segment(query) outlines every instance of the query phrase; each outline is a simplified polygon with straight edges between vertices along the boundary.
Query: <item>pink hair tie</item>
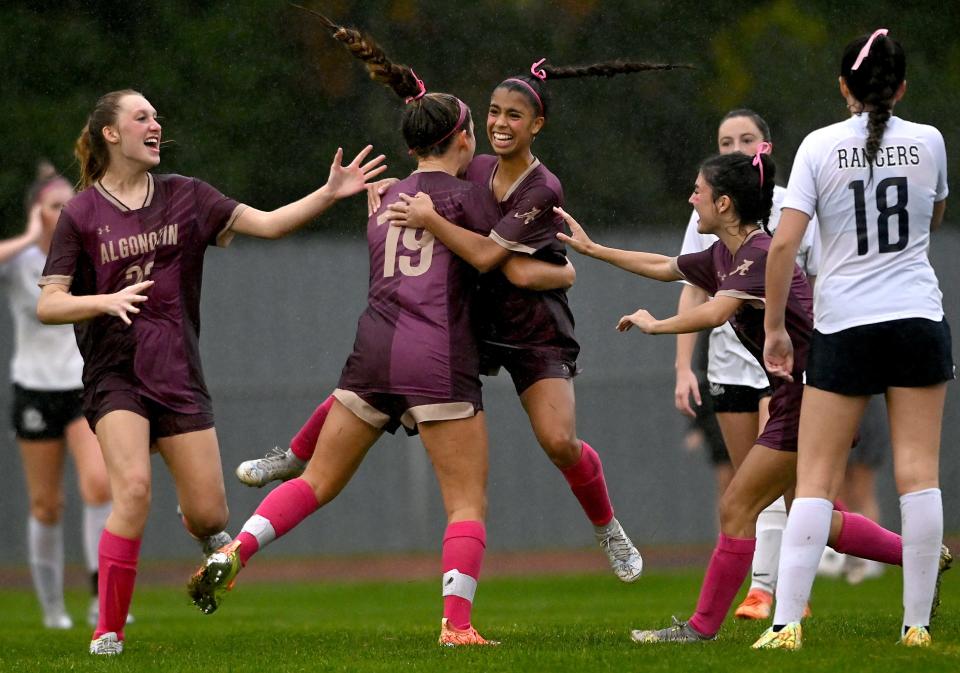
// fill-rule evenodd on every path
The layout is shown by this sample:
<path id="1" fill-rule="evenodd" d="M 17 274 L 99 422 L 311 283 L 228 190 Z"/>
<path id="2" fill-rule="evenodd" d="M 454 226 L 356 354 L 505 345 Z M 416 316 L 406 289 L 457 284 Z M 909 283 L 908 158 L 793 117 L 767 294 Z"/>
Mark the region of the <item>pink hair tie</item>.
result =
<path id="1" fill-rule="evenodd" d="M 405 98 L 405 104 L 408 104 L 414 101 L 422 98 L 426 93 L 426 87 L 424 82 L 418 77 L 413 69 L 410 71 L 414 78 L 419 89 L 418 93 L 412 96 Z"/>
<path id="2" fill-rule="evenodd" d="M 872 34 L 859 53 L 856 60 L 851 68 L 851 72 L 858 70 L 862 63 L 869 54 L 871 48 L 876 38 L 882 35 L 885 36 L 888 34 L 888 29 L 882 28 L 873 32 Z"/>
<path id="3" fill-rule="evenodd" d="M 764 170 L 761 155 L 770 154 L 772 150 L 772 144 L 766 141 L 759 143 L 756 147 L 756 153 L 752 161 L 752 165 L 759 168 L 760 180 L 760 187 L 762 188 L 764 184 Z"/>
<path id="4" fill-rule="evenodd" d="M 546 79 L 547 75 L 544 69 L 539 67 L 548 59 L 542 57 L 540 60 L 532 64 L 530 70 L 531 74 L 536 77 L 542 81 Z"/>

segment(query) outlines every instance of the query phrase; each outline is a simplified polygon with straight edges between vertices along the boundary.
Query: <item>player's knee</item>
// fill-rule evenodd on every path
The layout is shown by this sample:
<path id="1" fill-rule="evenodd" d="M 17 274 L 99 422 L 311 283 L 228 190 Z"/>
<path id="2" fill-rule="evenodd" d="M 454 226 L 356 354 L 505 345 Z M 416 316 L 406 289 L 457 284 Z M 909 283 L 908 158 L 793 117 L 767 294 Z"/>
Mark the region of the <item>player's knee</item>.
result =
<path id="1" fill-rule="evenodd" d="M 150 478 L 146 475 L 131 475 L 121 481 L 117 492 L 113 493 L 113 509 L 123 515 L 137 518 L 141 515 L 146 515 L 150 505 L 152 494 Z"/>
<path id="2" fill-rule="evenodd" d="M 572 466 L 579 460 L 581 453 L 581 444 L 577 438 L 561 431 L 553 431 L 541 435 L 540 442 L 542 447 L 553 464 L 559 468 L 566 468 Z"/>
<path id="3" fill-rule="evenodd" d="M 81 477 L 79 484 L 80 495 L 85 504 L 95 506 L 106 504 L 111 501 L 111 493 L 109 481 L 105 475 L 102 477 Z"/>
<path id="4" fill-rule="evenodd" d="M 55 493 L 53 494 L 44 494 L 43 496 L 32 499 L 30 505 L 31 516 L 39 522 L 45 525 L 54 525 L 60 521 L 63 513 L 64 505 L 62 494 Z"/>

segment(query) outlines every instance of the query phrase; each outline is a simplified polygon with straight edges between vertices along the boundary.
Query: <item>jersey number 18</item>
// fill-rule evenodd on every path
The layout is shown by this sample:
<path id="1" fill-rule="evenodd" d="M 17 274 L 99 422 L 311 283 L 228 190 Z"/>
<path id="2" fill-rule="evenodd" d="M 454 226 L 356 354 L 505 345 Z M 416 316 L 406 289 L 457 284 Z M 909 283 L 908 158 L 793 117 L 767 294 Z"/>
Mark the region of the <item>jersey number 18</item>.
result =
<path id="1" fill-rule="evenodd" d="M 877 234 L 880 253 L 896 252 L 902 250 L 907 246 L 909 234 L 909 215 L 907 210 L 908 188 L 906 177 L 891 177 L 880 181 L 876 188 L 876 205 L 878 213 L 877 226 Z M 865 200 L 865 183 L 861 180 L 851 182 L 847 187 L 854 192 L 858 255 L 862 256 L 868 254 L 869 244 Z M 890 218 L 897 216 L 898 229 L 897 240 L 890 242 Z M 888 206 L 888 192 L 892 187 L 896 187 L 896 202 Z"/>

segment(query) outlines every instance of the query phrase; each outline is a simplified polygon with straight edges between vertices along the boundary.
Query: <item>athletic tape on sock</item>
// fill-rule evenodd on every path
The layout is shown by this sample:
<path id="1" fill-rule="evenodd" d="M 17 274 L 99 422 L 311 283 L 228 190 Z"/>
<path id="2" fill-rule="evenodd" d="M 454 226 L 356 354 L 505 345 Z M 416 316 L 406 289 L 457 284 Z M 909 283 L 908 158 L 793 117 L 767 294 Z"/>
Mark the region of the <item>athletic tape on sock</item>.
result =
<path id="1" fill-rule="evenodd" d="M 476 592 L 478 582 L 475 578 L 460 572 L 456 569 L 451 569 L 443 574 L 443 590 L 442 595 L 445 597 L 453 595 L 464 599 L 472 603 Z"/>
<path id="2" fill-rule="evenodd" d="M 253 514 L 247 521 L 242 528 L 241 532 L 245 532 L 251 535 L 257 539 L 259 547 L 263 547 L 273 541 L 276 537 L 276 533 L 274 527 L 268 519 L 258 514 Z"/>

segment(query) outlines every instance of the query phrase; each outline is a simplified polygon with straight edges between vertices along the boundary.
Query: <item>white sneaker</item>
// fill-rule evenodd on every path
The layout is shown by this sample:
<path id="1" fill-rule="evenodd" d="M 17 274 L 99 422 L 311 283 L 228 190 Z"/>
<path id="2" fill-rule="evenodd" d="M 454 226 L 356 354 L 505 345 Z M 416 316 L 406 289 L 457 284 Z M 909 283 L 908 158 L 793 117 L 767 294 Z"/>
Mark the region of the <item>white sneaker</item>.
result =
<path id="1" fill-rule="evenodd" d="M 99 619 L 99 602 L 98 597 L 94 596 L 92 598 L 87 611 L 86 619 L 89 626 L 95 628 L 97 627 Z M 127 613 L 126 624 L 133 624 L 135 621 L 133 614 Z"/>
<path id="2" fill-rule="evenodd" d="M 73 626 L 73 622 L 71 617 L 64 611 L 58 611 L 44 615 L 43 622 L 45 628 L 53 630 L 70 630 Z"/>
<path id="3" fill-rule="evenodd" d="M 638 579 L 642 574 L 643 562 L 640 554 L 624 531 L 618 520 L 614 518 L 605 526 L 595 526 L 595 536 L 601 548 L 605 553 L 616 576 L 623 582 L 632 582 Z"/>
<path id="4" fill-rule="evenodd" d="M 119 640 L 115 632 L 106 632 L 98 638 L 91 641 L 89 648 L 89 653 L 93 655 L 120 655 L 123 651 L 123 641 Z"/>
<path id="5" fill-rule="evenodd" d="M 275 447 L 262 458 L 242 462 L 235 470 L 237 478 L 245 485 L 255 487 L 261 487 L 273 481 L 280 480 L 284 481 L 298 477 L 302 474 L 306 466 L 306 462 L 297 457 L 290 449 L 283 450 L 279 447 Z"/>

